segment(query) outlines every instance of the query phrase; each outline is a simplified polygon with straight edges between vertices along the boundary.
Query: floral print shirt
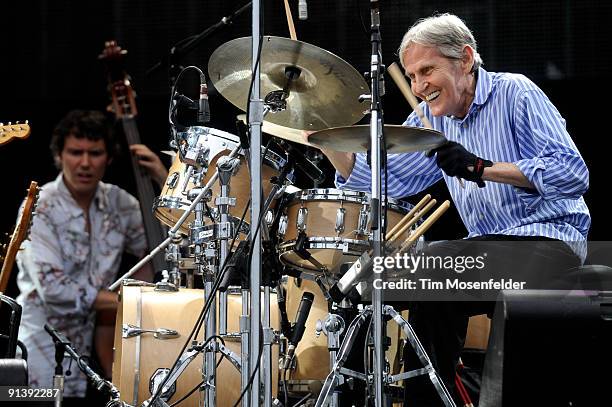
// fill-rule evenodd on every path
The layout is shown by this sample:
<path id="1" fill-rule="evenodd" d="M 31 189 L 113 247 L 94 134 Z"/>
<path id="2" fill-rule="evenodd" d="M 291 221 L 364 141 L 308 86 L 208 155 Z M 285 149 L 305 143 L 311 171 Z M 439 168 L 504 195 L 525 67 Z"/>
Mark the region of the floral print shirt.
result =
<path id="1" fill-rule="evenodd" d="M 61 173 L 56 179 L 42 187 L 29 237 L 23 244 L 17 258 L 19 270 L 17 280 L 20 292 L 17 300 L 23 307 L 19 338 L 28 348 L 29 386 L 37 388 L 52 387 L 52 380 L 56 364 L 53 341 L 44 329 L 44 323 L 49 324 L 67 337 L 78 352 L 83 355 L 91 355 L 93 333 L 95 325 L 95 313 L 92 307 L 98 292 L 111 284 L 116 277 L 123 252 L 127 251 L 137 256 L 142 256 L 146 247 L 143 223 L 138 200 L 117 186 L 100 182 L 89 210 L 90 232 L 87 231 L 85 214 L 73 198 L 66 186 Z M 65 378 L 64 397 L 85 397 L 86 379 L 73 361 L 70 369 L 73 374 Z M 67 356 L 64 361 L 64 370 L 71 364 Z"/>

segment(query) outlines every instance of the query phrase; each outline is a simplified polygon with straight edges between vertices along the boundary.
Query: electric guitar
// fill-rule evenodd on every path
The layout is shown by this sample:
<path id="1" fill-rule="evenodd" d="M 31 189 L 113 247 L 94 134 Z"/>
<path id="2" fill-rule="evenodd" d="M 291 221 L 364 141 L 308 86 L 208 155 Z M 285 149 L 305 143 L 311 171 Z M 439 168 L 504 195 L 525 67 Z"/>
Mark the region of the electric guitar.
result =
<path id="1" fill-rule="evenodd" d="M 9 122 L 7 126 L 0 123 L 0 145 L 3 145 L 9 142 L 15 138 L 19 138 L 23 139 L 27 138 L 30 134 L 31 130 L 29 125 L 27 121 L 24 123 L 17 123 L 13 124 Z"/>
<path id="2" fill-rule="evenodd" d="M 39 188 L 37 182 L 31 181 L 23 209 L 20 215 L 16 226 L 8 245 L 0 273 L 0 293 L 5 291 L 9 281 L 10 275 L 12 271 L 17 253 L 22 243 L 28 236 L 34 211 L 38 197 Z"/>

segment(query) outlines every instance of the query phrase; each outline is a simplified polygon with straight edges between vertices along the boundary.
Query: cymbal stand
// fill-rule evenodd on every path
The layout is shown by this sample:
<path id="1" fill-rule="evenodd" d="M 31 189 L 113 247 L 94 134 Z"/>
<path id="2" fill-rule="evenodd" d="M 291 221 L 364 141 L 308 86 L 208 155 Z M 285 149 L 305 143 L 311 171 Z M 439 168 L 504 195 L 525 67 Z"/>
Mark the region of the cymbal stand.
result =
<path id="1" fill-rule="evenodd" d="M 208 236 L 204 231 L 205 225 L 204 216 L 204 202 L 200 201 L 195 208 L 195 218 L 192 224 L 190 224 L 190 232 L 191 240 L 194 244 L 194 262 L 199 273 L 201 273 L 204 283 L 204 301 L 214 295 L 212 288 L 218 266 L 216 259 L 215 242 L 208 243 Z M 212 407 L 215 406 L 216 397 L 215 374 L 216 368 L 215 347 L 216 341 L 211 341 L 204 350 L 203 367 L 202 371 L 204 383 L 204 405 Z M 213 301 L 207 314 L 204 321 L 204 337 L 209 338 L 216 334 L 216 301 Z"/>
<path id="2" fill-rule="evenodd" d="M 260 52 L 260 38 L 263 30 L 261 16 L 261 2 L 256 0 L 252 5 L 252 67 L 253 81 L 251 91 L 251 97 L 249 101 L 249 122 L 251 138 L 250 148 L 258 154 L 251 154 L 250 161 L 251 187 L 251 197 L 250 230 L 252 255 L 250 266 L 250 296 L 251 304 L 248 324 L 250 328 L 249 345 L 249 362 L 245 370 L 247 379 L 252 375 L 259 362 L 260 350 L 260 323 L 261 319 L 260 296 L 262 259 L 261 254 L 261 236 L 258 232 L 258 222 L 260 218 L 262 185 L 261 178 L 261 141 L 262 135 L 261 128 L 263 120 L 263 101 L 260 93 L 260 66 L 258 61 Z M 260 398 L 260 377 L 255 373 L 250 391 L 245 393 L 242 403 L 244 407 L 261 405 Z M 240 389 L 245 390 L 247 383 L 243 379 Z"/>
<path id="3" fill-rule="evenodd" d="M 218 261 L 220 265 L 224 263 L 229 254 L 229 240 L 234 236 L 234 223 L 230 221 L 230 215 L 229 208 L 235 206 L 237 200 L 229 196 L 230 192 L 230 184 L 231 178 L 240 162 L 238 158 L 228 158 L 224 156 L 217 160 L 217 169 L 219 173 L 220 192 L 220 196 L 216 198 L 215 204 L 219 210 L 220 219 L 220 223 L 214 225 L 215 229 L 214 231 L 215 239 L 219 246 L 219 254 Z M 227 292 L 225 291 L 219 293 L 219 319 L 219 334 L 224 336 L 227 332 Z"/>
<path id="4" fill-rule="evenodd" d="M 382 85 L 384 66 L 382 62 L 379 5 L 379 0 L 370 0 L 371 12 L 371 41 L 372 47 L 370 72 L 371 86 L 371 94 L 362 98 L 370 100 L 371 105 L 370 109 L 371 171 L 371 222 L 373 250 L 373 256 L 382 256 L 383 239 L 382 230 L 382 214 L 383 208 L 381 198 L 381 168 L 384 164 L 381 149 L 384 148 L 383 121 L 381 97 L 384 91 Z M 382 344 L 383 327 L 382 314 L 382 290 L 374 290 L 372 294 L 373 322 L 373 341 L 374 345 L 373 360 L 373 373 L 374 407 L 383 407 L 383 394 L 384 356 Z"/>
<path id="5" fill-rule="evenodd" d="M 317 321 L 316 332 L 317 338 L 322 331 L 327 336 L 330 365 L 330 369 L 333 369 L 337 359 L 337 354 L 341 344 L 340 340 L 340 336 L 345 329 L 345 321 L 340 315 L 333 313 L 329 313 L 324 321 Z M 339 406 L 338 393 L 334 392 L 331 395 L 330 405 L 335 407 Z M 338 385 L 343 384 L 344 380 L 342 376 L 338 376 Z"/>

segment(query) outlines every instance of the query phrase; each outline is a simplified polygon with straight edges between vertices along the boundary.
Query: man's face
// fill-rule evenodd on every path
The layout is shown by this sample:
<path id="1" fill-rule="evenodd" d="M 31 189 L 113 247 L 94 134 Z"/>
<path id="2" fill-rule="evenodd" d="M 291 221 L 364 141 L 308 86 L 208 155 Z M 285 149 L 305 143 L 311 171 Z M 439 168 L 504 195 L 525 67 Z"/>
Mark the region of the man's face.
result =
<path id="1" fill-rule="evenodd" d="M 109 162 L 104 140 L 100 139 L 95 141 L 84 138 L 77 138 L 72 135 L 66 137 L 63 149 L 60 154 L 59 159 L 62 169 L 64 180 L 69 190 L 76 197 L 93 196 Z"/>
<path id="2" fill-rule="evenodd" d="M 465 116 L 473 99 L 473 76 L 469 73 L 472 63 L 468 56 L 466 61 L 448 58 L 442 55 L 437 48 L 412 43 L 403 55 L 406 75 L 411 79 L 411 89 L 415 95 L 426 102 L 434 116 L 444 116 L 453 115 L 459 117 Z"/>

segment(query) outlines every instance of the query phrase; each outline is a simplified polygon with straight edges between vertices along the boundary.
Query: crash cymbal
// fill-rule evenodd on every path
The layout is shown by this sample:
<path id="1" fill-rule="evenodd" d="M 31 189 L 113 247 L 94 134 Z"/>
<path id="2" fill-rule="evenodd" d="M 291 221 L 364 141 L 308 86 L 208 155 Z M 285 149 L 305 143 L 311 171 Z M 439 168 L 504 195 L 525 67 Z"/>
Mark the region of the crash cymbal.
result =
<path id="1" fill-rule="evenodd" d="M 305 145 L 314 146 L 308 142 L 303 130 L 300 130 L 287 127 L 281 126 L 277 124 L 264 120 L 262 124 L 262 131 L 273 136 L 289 141 L 294 142 Z M 238 119 L 246 123 L 246 114 L 242 114 L 237 116 Z"/>
<path id="2" fill-rule="evenodd" d="M 369 92 L 368 86 L 361 74 L 345 61 L 334 54 L 310 44 L 291 39 L 271 36 L 265 36 L 262 43 L 260 67 L 261 75 L 261 96 L 263 100 L 275 90 L 277 96 L 286 86 L 289 94 L 286 100 L 286 110 L 267 114 L 266 121 L 289 128 L 308 130 L 321 130 L 326 128 L 350 125 L 359 121 L 365 114 L 370 105 L 358 102 L 359 96 Z M 232 40 L 222 45 L 213 52 L 208 63 L 209 76 L 218 92 L 237 107 L 246 112 L 252 70 L 251 45 L 251 36 Z M 288 80 L 291 73 L 299 73 L 296 79 Z"/>
<path id="3" fill-rule="evenodd" d="M 415 127 L 408 127 L 397 125 L 384 125 L 384 132 L 386 143 L 388 153 L 402 153 L 420 151 L 427 151 L 440 146 L 446 142 L 446 138 L 439 132 L 435 130 Z M 308 139 L 311 143 L 324 148 L 345 152 L 366 152 L 370 147 L 370 129 L 369 125 L 359 125 L 353 126 L 332 128 L 316 132 L 310 135 Z"/>

